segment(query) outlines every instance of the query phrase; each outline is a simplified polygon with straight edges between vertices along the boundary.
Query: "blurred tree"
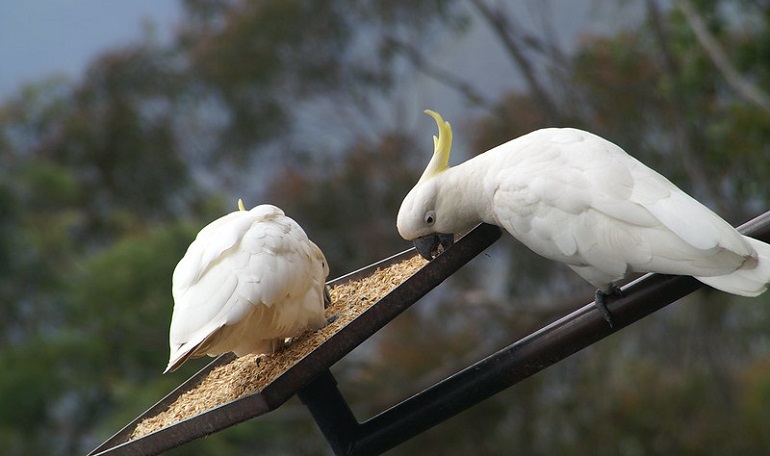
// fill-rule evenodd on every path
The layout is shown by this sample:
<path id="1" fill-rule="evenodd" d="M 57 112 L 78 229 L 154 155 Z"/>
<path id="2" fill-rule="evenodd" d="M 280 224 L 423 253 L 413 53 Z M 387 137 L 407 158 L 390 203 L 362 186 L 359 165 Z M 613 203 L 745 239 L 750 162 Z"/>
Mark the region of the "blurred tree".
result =
<path id="1" fill-rule="evenodd" d="M 171 305 L 169 275 L 198 228 L 233 207 L 237 196 L 255 204 L 264 199 L 284 208 L 328 254 L 334 277 L 407 247 L 393 229 L 395 211 L 429 156 L 432 125 L 426 117 L 418 130 L 382 121 L 399 115 L 404 102 L 399 93 L 419 75 L 434 79 L 474 107 L 453 118 L 459 150 L 465 141 L 477 153 L 533 129 L 556 124 L 583 127 L 608 137 L 738 223 L 768 206 L 769 115 L 738 90 L 692 27 L 692 16 L 700 19 L 739 77 L 759 89 L 770 86 L 768 6 L 754 1 L 685 2 L 692 10 L 667 9 L 652 0 L 643 3 L 644 20 L 603 35 L 585 35 L 570 53 L 560 44 L 546 15 L 542 30 L 526 23 L 509 4 L 483 0 L 260 1 L 186 0 L 183 24 L 169 47 L 147 41 L 102 55 L 76 85 L 54 80 L 26 88 L 0 107 L 0 360 L 9 369 L 0 379 L 0 444 L 10 454 L 68 454 L 87 451 L 168 391 L 199 365 L 162 378 Z M 588 446 L 597 454 L 677 453 L 688 454 L 762 453 L 770 448 L 766 433 L 770 371 L 766 364 L 770 319 L 766 296 L 750 306 L 729 305 L 742 300 L 717 293 L 702 293 L 480 405 L 391 452 L 502 454 L 514 448 L 529 454 L 583 454 Z M 380 409 L 416 389 L 510 342 L 583 301 L 574 297 L 592 291 L 570 273 L 507 242 L 476 261 L 338 366 L 342 388 L 363 415 Z M 279 411 L 178 450 L 177 454 L 222 454 L 261 450 L 278 454 L 329 454 L 326 445 L 300 405 L 292 401 Z M 510 63 L 510 90 L 492 96 L 474 80 L 443 66 L 434 51 L 475 28 L 484 27 Z M 507 278 L 493 287 L 489 276 Z"/>
<path id="2" fill-rule="evenodd" d="M 364 140 L 354 144 L 344 152 L 343 162 L 335 157 L 323 156 L 311 160 L 302 168 L 285 168 L 281 174 L 271 182 L 266 199 L 272 201 L 297 220 L 324 251 L 332 269 L 330 276 L 335 277 L 348 272 L 357 265 L 366 265 L 409 247 L 406 242 L 393 235 L 397 208 L 403 196 L 413 184 L 413 176 L 404 165 L 416 161 L 414 151 L 419 149 L 409 138 L 397 133 L 385 134 L 374 144 Z"/>

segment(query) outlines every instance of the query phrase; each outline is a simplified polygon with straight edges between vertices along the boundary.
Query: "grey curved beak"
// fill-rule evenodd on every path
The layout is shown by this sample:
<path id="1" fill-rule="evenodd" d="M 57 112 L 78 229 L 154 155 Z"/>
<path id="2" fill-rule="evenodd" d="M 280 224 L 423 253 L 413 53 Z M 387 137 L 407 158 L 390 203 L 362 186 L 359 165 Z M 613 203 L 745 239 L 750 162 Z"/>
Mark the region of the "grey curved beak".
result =
<path id="1" fill-rule="evenodd" d="M 452 234 L 435 233 L 430 235 L 415 239 L 413 242 L 416 249 L 422 257 L 428 260 L 431 260 L 450 247 L 454 242 L 454 235 Z"/>

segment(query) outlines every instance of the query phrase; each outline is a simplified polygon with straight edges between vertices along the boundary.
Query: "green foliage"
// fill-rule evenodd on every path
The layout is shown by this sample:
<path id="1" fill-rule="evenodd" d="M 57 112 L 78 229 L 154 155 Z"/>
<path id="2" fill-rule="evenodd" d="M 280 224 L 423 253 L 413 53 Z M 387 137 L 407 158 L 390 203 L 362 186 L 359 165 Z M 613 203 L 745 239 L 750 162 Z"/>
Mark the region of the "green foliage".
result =
<path id="1" fill-rule="evenodd" d="M 327 254 L 334 277 L 408 247 L 393 228 L 396 210 L 429 155 L 432 130 L 415 133 L 402 119 L 387 125 L 388 110 L 400 112 L 409 104 L 398 98 L 437 47 L 480 25 L 478 3 L 443 0 L 399 1 L 260 1 L 186 0 L 184 21 L 169 47 L 148 41 L 112 51 L 94 61 L 81 81 L 50 80 L 28 86 L 0 107 L 0 361 L 0 446 L 9 454 L 83 454 L 128 422 L 201 366 L 192 363 L 171 376 L 160 376 L 166 360 L 172 270 L 198 229 L 232 208 L 237 197 L 276 204 L 297 220 Z M 671 311 L 657 315 L 483 403 L 392 451 L 396 454 L 505 454 L 513 451 L 530 454 L 634 454 L 756 454 L 769 450 L 770 368 L 766 363 L 770 321 L 767 296 L 739 306 L 740 299 L 704 292 Z M 770 170 L 770 116 L 736 95 L 716 70 L 677 10 L 651 11 L 656 2 L 645 2 L 648 17 L 637 25 L 605 36 L 585 36 L 572 56 L 556 52 L 547 37 L 509 29 L 507 35 L 532 63 L 543 59 L 557 86 L 538 95 L 517 90 L 496 94 L 487 113 L 465 111 L 454 120 L 459 149 L 465 140 L 475 153 L 557 120 L 542 102 L 557 108 L 558 119 L 605 135 L 737 221 L 767 208 Z M 550 264 L 508 244 L 480 258 L 334 368 L 343 390 L 363 419 L 568 311 L 575 305 L 574 296 L 592 291 Z M 329 454 L 325 443 L 302 405 L 292 400 L 280 410 L 171 452 L 175 454 L 216 454 L 261 451 L 270 454 Z M 760 1 L 694 2 L 738 69 L 761 88 L 770 85 L 768 10 Z M 504 256 L 510 279 L 497 295 L 485 289 L 491 256 Z M 738 4 L 758 14 L 730 16 L 725 11 Z M 732 24 L 751 17 L 749 28 Z"/>
<path id="2" fill-rule="evenodd" d="M 87 363 L 108 363 L 99 369 L 103 374 L 120 376 L 145 380 L 155 375 L 166 358 L 167 330 L 164 324 L 148 326 L 148 322 L 170 322 L 172 305 L 170 289 L 172 271 L 194 237 L 196 229 L 190 225 L 180 226 L 169 225 L 163 228 L 124 237 L 109 248 L 89 258 L 83 269 L 69 280 L 72 303 L 68 316 L 72 326 L 78 328 L 77 334 L 89 338 L 95 338 L 101 342 Z M 118 359 L 110 360 L 110 353 L 124 354 Z"/>

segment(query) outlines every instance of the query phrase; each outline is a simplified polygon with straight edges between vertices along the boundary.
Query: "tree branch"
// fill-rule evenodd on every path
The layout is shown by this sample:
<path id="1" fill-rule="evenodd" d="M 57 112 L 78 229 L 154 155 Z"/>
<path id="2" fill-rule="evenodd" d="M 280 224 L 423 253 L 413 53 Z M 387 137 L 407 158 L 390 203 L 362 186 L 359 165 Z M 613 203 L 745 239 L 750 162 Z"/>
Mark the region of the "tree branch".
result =
<path id="1" fill-rule="evenodd" d="M 675 4 L 683 14 L 688 24 L 695 35 L 697 40 L 709 58 L 731 88 L 746 101 L 755 105 L 770 115 L 770 95 L 743 77 L 732 64 L 722 48 L 714 37 L 709 31 L 700 15 L 689 0 L 674 0 Z"/>
<path id="2" fill-rule="evenodd" d="M 537 99 L 547 116 L 554 121 L 561 122 L 564 117 L 556 107 L 554 101 L 547 91 L 538 80 L 533 64 L 524 54 L 519 44 L 513 34 L 513 28 L 510 24 L 505 15 L 499 11 L 495 11 L 482 0 L 472 0 L 472 4 L 476 7 L 481 16 L 488 24 L 493 32 L 495 32 L 504 47 L 515 62 L 525 79 L 531 93 Z"/>
<path id="3" fill-rule="evenodd" d="M 696 192 L 707 198 L 712 204 L 716 205 L 719 212 L 724 213 L 729 207 L 721 196 L 715 189 L 712 181 L 703 165 L 702 159 L 694 151 L 700 148 L 695 145 L 700 144 L 700 135 L 693 122 L 687 120 L 689 108 L 691 101 L 680 88 L 681 68 L 669 45 L 670 41 L 668 32 L 659 7 L 655 0 L 646 0 L 648 18 L 653 35 L 662 55 L 663 67 L 675 88 L 671 92 L 671 108 L 675 112 L 670 118 L 670 129 L 688 175 L 695 187 Z"/>
<path id="4" fill-rule="evenodd" d="M 448 87 L 457 91 L 473 104 L 488 110 L 494 111 L 494 106 L 469 83 L 447 70 L 432 63 L 413 45 L 407 42 L 392 37 L 388 39 L 388 45 L 408 59 L 417 70 L 429 76 Z"/>

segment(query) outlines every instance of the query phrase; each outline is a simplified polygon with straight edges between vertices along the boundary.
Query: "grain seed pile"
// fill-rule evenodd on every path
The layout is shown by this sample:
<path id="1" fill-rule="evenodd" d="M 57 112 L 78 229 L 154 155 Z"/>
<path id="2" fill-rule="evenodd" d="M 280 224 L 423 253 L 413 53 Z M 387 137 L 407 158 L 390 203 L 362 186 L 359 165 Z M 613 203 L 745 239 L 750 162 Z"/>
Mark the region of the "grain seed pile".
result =
<path id="1" fill-rule="evenodd" d="M 258 365 L 255 361 L 255 356 L 249 355 L 238 358 L 229 363 L 213 369 L 199 385 L 181 395 L 165 410 L 138 423 L 130 438 L 135 439 L 180 421 L 191 417 L 244 396 L 258 392 L 362 313 L 425 265 L 426 261 L 417 255 L 411 258 L 382 269 L 378 269 L 371 275 L 360 280 L 337 286 L 330 290 L 331 304 L 326 310 L 326 316 L 339 315 L 336 320 L 318 331 L 309 331 L 295 339 L 284 349 L 276 353 L 260 356 Z"/>

